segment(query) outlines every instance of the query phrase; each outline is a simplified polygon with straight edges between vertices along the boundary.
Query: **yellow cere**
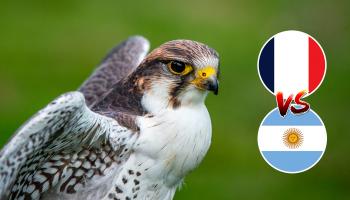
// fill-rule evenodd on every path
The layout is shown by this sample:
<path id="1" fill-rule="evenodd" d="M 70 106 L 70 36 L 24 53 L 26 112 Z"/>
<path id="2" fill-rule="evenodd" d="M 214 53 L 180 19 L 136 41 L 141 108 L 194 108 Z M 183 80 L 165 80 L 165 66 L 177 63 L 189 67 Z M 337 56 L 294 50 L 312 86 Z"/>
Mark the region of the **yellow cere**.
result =
<path id="1" fill-rule="evenodd" d="M 211 67 L 212 66 L 208 66 L 206 67 L 201 69 L 197 71 L 198 77 L 201 77 L 203 79 L 209 78 L 210 77 L 216 73 L 216 72 L 215 68 Z"/>

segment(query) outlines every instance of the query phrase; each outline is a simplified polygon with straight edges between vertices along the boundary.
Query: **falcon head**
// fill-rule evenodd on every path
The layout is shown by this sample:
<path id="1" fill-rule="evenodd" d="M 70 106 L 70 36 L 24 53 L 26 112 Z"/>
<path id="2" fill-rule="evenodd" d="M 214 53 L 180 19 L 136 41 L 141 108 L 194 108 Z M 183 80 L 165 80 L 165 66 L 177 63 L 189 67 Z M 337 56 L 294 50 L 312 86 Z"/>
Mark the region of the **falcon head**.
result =
<path id="1" fill-rule="evenodd" d="M 167 107 L 176 108 L 180 106 L 192 105 L 196 105 L 204 102 L 206 96 L 210 90 L 216 95 L 218 94 L 219 57 L 217 52 L 213 49 L 204 44 L 189 40 L 176 40 L 165 43 L 151 52 L 141 63 L 131 76 L 132 81 L 138 89 L 143 94 L 142 101 L 143 106 L 148 110 L 158 110 Z"/>

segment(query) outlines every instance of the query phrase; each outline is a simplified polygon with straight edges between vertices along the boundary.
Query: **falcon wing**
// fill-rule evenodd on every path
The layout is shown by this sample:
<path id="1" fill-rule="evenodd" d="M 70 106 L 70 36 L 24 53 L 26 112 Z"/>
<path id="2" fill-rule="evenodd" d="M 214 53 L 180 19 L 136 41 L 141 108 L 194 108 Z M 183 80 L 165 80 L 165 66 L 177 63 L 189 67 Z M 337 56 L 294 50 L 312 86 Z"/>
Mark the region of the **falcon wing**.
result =
<path id="1" fill-rule="evenodd" d="M 139 65 L 146 55 L 149 49 L 149 42 L 144 38 L 140 36 L 134 36 L 129 38 L 114 48 L 110 52 L 94 72 L 83 84 L 79 89 L 84 95 L 86 99 L 86 104 L 90 107 L 94 103 L 98 101 L 112 86 L 120 80 L 125 77 L 131 72 Z"/>
<path id="2" fill-rule="evenodd" d="M 117 151 L 122 148 L 127 147 L 131 147 L 137 136 L 133 131 L 121 126 L 114 119 L 105 117 L 91 111 L 85 104 L 84 96 L 79 92 L 71 92 L 63 95 L 56 99 L 35 115 L 19 129 L 13 137 L 0 153 L 0 199 L 7 199 L 11 191 L 17 193 L 19 180 L 27 178 L 29 174 L 33 174 L 36 168 L 40 167 L 45 161 L 56 153 L 63 150 L 73 150 L 78 147 L 96 145 L 97 141 L 108 141 L 113 150 Z M 16 182 L 16 189 L 12 188 Z"/>

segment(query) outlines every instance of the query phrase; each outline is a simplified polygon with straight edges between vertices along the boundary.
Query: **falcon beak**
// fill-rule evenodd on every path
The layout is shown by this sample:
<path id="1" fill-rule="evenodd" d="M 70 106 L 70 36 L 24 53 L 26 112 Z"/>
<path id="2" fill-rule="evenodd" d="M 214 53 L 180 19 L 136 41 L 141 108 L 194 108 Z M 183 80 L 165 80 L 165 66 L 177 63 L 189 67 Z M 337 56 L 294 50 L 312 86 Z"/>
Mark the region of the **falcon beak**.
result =
<path id="1" fill-rule="evenodd" d="M 216 95 L 218 94 L 218 85 L 219 85 L 217 77 L 216 69 L 210 66 L 208 66 L 204 68 L 198 70 L 196 74 L 196 78 L 192 81 L 190 82 L 193 84 L 198 88 L 202 90 L 206 90 L 211 91 Z"/>
<path id="2" fill-rule="evenodd" d="M 210 91 L 214 91 L 212 92 L 216 95 L 218 95 L 218 88 L 219 84 L 217 78 L 209 80 L 207 82 L 207 90 Z"/>

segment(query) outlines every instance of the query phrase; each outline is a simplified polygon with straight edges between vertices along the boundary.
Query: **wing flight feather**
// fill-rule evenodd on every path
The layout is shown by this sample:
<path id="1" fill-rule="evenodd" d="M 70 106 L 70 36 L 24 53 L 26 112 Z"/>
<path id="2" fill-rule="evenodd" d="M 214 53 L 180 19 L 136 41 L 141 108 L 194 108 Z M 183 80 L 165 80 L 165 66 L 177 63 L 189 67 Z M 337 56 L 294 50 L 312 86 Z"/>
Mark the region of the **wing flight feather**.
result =
<path id="1" fill-rule="evenodd" d="M 84 95 L 86 99 L 86 104 L 90 107 L 102 97 L 115 84 L 130 73 L 139 65 L 146 55 L 148 51 L 150 46 L 148 40 L 141 36 L 134 36 L 129 38 L 111 50 L 109 54 L 105 58 L 102 62 L 95 70 L 91 76 L 87 79 L 79 89 Z"/>
<path id="2" fill-rule="evenodd" d="M 0 199 L 7 199 L 14 183 L 18 181 L 22 167 L 31 163 L 34 170 L 47 160 L 50 156 L 54 156 L 58 152 L 67 149 L 72 150 L 83 145 L 92 146 L 99 140 L 110 141 L 111 146 L 116 152 L 120 148 L 128 145 L 132 145 L 137 134 L 134 134 L 133 131 L 119 125 L 117 121 L 93 112 L 87 106 L 83 95 L 79 92 L 70 92 L 61 96 L 49 104 L 30 119 L 17 131 L 13 137 L 3 149 L 0 153 Z M 122 138 L 122 140 L 118 140 L 115 138 Z"/>

